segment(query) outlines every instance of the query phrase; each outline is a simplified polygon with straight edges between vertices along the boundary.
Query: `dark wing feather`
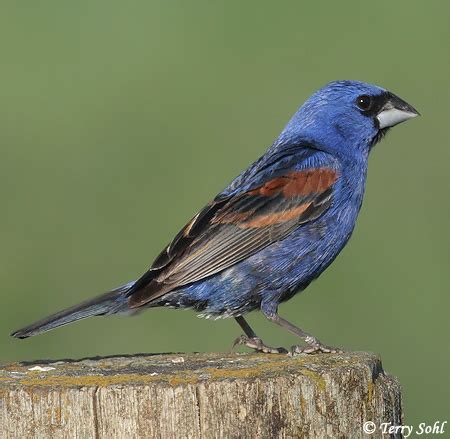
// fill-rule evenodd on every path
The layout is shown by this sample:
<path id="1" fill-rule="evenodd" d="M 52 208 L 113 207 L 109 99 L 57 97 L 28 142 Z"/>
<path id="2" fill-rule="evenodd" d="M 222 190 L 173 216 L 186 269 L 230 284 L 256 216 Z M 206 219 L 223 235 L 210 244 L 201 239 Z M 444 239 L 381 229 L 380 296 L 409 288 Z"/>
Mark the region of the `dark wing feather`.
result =
<path id="1" fill-rule="evenodd" d="M 217 198 L 207 206 L 186 225 L 163 252 L 158 257 L 149 271 L 129 291 L 129 305 L 133 308 L 141 306 L 178 287 L 192 283 L 217 273 L 247 258 L 274 242 L 284 238 L 295 228 L 301 224 L 313 220 L 322 214 L 331 204 L 332 187 L 337 178 L 337 172 L 330 168 L 319 168 L 300 171 L 293 171 L 267 181 L 263 184 L 242 194 Z"/>

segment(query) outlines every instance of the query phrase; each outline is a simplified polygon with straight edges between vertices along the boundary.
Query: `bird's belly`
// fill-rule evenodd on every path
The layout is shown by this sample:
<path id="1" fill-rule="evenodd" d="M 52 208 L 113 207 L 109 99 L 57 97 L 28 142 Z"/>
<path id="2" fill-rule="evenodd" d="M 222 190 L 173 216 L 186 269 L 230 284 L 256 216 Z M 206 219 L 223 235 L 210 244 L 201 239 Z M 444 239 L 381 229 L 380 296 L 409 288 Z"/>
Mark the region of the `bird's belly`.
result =
<path id="1" fill-rule="evenodd" d="M 266 288 L 271 288 L 284 295 L 290 297 L 296 292 L 305 288 L 309 283 L 320 275 L 333 261 L 347 242 L 353 230 L 354 222 L 345 227 L 336 217 L 329 216 L 307 225 L 294 232 L 287 238 L 267 248 L 267 252 L 262 253 L 258 263 L 262 271 L 271 273 L 267 278 L 268 282 Z"/>

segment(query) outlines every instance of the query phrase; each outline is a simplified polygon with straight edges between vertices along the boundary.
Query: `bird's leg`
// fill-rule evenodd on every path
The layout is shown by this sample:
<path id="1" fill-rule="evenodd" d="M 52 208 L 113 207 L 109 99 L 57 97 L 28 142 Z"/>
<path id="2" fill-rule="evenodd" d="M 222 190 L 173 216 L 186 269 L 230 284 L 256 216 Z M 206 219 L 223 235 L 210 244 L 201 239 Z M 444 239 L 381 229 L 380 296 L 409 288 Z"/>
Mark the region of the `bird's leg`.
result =
<path id="1" fill-rule="evenodd" d="M 235 317 L 236 321 L 240 326 L 246 335 L 242 335 L 235 340 L 233 344 L 233 347 L 237 345 L 244 345 L 250 348 L 254 349 L 259 352 L 268 353 L 287 353 L 287 350 L 281 347 L 279 348 L 273 348 L 264 344 L 263 342 L 256 334 L 247 322 L 242 316 Z"/>
<path id="2" fill-rule="evenodd" d="M 313 353 L 338 353 L 343 352 L 341 349 L 327 346 L 321 343 L 318 339 L 302 330 L 281 317 L 276 313 L 270 314 L 265 314 L 269 320 L 286 329 L 290 332 L 304 340 L 306 344 L 304 347 L 296 345 L 291 347 L 291 354 L 302 353 L 312 354 Z"/>

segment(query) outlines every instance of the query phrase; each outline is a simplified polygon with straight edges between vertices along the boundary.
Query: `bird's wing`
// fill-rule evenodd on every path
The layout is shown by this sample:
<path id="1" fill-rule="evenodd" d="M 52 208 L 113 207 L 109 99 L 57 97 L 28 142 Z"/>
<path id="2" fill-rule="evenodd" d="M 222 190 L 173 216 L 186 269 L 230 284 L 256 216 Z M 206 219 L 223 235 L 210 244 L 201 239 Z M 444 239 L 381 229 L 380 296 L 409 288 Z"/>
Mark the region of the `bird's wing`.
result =
<path id="1" fill-rule="evenodd" d="M 284 238 L 295 228 L 304 223 L 315 219 L 323 213 L 331 204 L 333 185 L 338 178 L 337 170 L 327 167 L 321 167 L 296 171 L 290 171 L 262 182 L 258 186 L 239 194 L 228 196 L 219 196 L 192 219 L 157 258 L 150 270 L 139 279 L 129 292 L 129 307 L 136 308 L 154 300 L 175 288 L 195 282 L 217 273 L 249 257 L 274 242 Z"/>

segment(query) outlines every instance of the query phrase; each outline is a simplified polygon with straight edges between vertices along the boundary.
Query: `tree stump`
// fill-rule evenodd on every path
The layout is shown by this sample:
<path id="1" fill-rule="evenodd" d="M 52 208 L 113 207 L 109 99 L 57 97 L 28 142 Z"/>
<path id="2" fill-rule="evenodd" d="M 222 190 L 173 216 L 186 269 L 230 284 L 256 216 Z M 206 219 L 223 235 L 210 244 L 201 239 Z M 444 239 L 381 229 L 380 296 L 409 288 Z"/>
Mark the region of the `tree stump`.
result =
<path id="1" fill-rule="evenodd" d="M 288 356 L 282 355 L 217 353 L 119 356 L 115 357 L 10 364 L 0 368 L 0 438 L 163 438 L 351 438 L 368 437 L 362 429 L 364 421 L 372 421 L 378 426 L 384 422 L 400 426 L 402 419 L 400 386 L 396 379 L 383 371 L 380 359 L 372 353 L 354 353 Z M 378 429 L 372 437 L 382 437 Z"/>

